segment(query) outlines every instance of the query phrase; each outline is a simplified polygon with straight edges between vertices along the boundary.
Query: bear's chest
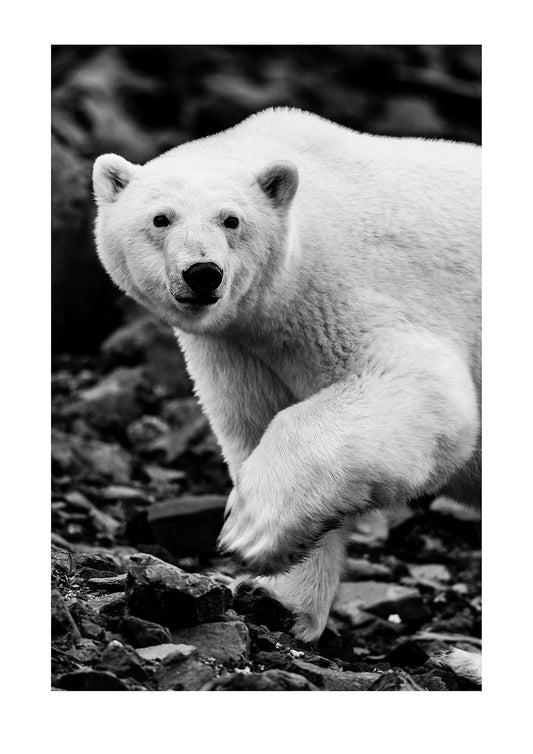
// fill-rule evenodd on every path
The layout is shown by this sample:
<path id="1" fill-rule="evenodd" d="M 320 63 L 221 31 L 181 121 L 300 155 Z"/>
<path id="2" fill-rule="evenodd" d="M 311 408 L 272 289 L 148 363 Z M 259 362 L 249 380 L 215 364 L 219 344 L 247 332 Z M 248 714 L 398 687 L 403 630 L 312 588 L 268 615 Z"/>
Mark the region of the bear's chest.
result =
<path id="1" fill-rule="evenodd" d="M 347 370 L 342 365 L 331 360 L 318 349 L 301 344 L 297 345 L 288 346 L 256 345 L 251 349 L 255 356 L 273 372 L 290 391 L 298 401 L 304 400 L 330 384 L 343 378 Z"/>

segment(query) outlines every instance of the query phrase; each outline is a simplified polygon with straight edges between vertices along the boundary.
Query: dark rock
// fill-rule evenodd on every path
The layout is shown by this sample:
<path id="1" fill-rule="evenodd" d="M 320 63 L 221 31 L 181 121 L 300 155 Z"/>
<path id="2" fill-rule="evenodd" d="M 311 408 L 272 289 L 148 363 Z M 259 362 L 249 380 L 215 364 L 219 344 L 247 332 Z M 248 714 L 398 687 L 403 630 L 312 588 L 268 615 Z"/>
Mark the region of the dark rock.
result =
<path id="1" fill-rule="evenodd" d="M 137 453 L 150 455 L 154 449 L 154 443 L 169 433 L 170 429 L 169 425 L 157 416 L 151 416 L 143 416 L 130 424 L 127 429 L 127 435 L 130 445 Z"/>
<path id="2" fill-rule="evenodd" d="M 112 516 L 105 512 L 100 510 L 94 505 L 88 515 L 88 520 L 91 524 L 99 539 L 103 538 L 110 541 L 112 544 L 121 527 L 121 523 Z"/>
<path id="3" fill-rule="evenodd" d="M 139 365 L 146 365 L 147 374 L 165 386 L 176 395 L 188 396 L 191 394 L 192 386 L 186 370 L 184 360 L 171 329 L 153 315 L 143 315 L 113 333 L 103 344 L 101 350 L 105 365 L 109 367 Z"/>
<path id="4" fill-rule="evenodd" d="M 51 615 L 52 637 L 57 638 L 69 639 L 74 641 L 80 638 L 80 632 L 63 598 L 57 589 L 53 589 L 51 596 Z"/>
<path id="5" fill-rule="evenodd" d="M 108 375 L 95 385 L 81 393 L 79 400 L 71 408 L 72 412 L 84 418 L 89 425 L 98 429 L 115 431 L 119 430 L 144 414 L 145 397 L 149 392 L 149 387 L 142 367 L 132 369 L 120 368 Z"/>
<path id="6" fill-rule="evenodd" d="M 170 627 L 179 627 L 212 621 L 220 617 L 229 606 L 231 599 L 231 592 L 219 583 L 208 577 L 197 574 L 190 574 L 149 555 L 141 554 L 132 556 L 128 575 L 127 598 L 130 612 L 135 616 L 154 621 Z"/>
<path id="7" fill-rule="evenodd" d="M 74 558 L 69 552 L 52 546 L 51 557 L 51 562 L 52 580 L 62 579 L 73 571 L 74 567 Z"/>
<path id="8" fill-rule="evenodd" d="M 309 662 L 300 659 L 292 661 L 291 670 L 294 672 L 302 675 L 319 688 L 331 691 L 366 691 L 378 677 L 377 673 L 364 672 L 360 673 L 322 668 Z"/>
<path id="9" fill-rule="evenodd" d="M 274 651 L 260 651 L 255 654 L 254 659 L 255 664 L 268 669 L 278 669 L 289 670 L 292 665 L 293 658 L 285 651 L 276 650 Z"/>
<path id="10" fill-rule="evenodd" d="M 391 667 L 417 668 L 425 664 L 429 657 L 425 651 L 414 641 L 405 641 L 398 646 L 385 657 L 385 661 L 390 663 Z"/>
<path id="11" fill-rule="evenodd" d="M 446 566 L 441 564 L 430 564 L 414 565 L 408 566 L 410 576 L 414 582 L 426 586 L 436 589 L 444 589 L 451 579 L 451 573 Z"/>
<path id="12" fill-rule="evenodd" d="M 77 490 L 73 490 L 65 494 L 64 499 L 69 505 L 71 507 L 77 510 L 88 512 L 92 511 L 93 505 L 87 497 Z"/>
<path id="13" fill-rule="evenodd" d="M 207 657 L 211 657 L 222 663 L 239 662 L 248 658 L 250 647 L 250 636 L 246 624 L 241 621 L 206 623 L 200 625 L 179 630 L 172 633 L 173 642 L 188 644 L 196 646 L 200 654 Z"/>
<path id="14" fill-rule="evenodd" d="M 237 673 L 232 675 L 219 678 L 208 685 L 204 690 L 215 691 L 319 691 L 317 687 L 302 676 L 282 670 L 268 670 L 262 673 Z"/>
<path id="15" fill-rule="evenodd" d="M 392 670 L 381 674 L 376 680 L 368 689 L 370 691 L 423 691 L 424 689 L 412 679 L 412 678 L 402 671 L 396 671 Z"/>
<path id="16" fill-rule="evenodd" d="M 129 515 L 125 528 L 124 535 L 125 539 L 132 545 L 136 546 L 148 544 L 155 544 L 155 538 L 151 526 L 148 521 L 148 514 L 147 510 L 140 510 Z"/>
<path id="17" fill-rule="evenodd" d="M 468 523 L 479 523 L 481 519 L 480 511 L 473 507 L 466 506 L 447 497 L 442 496 L 435 499 L 430 506 L 430 510 L 435 513 L 455 519 L 456 521 Z"/>
<path id="18" fill-rule="evenodd" d="M 52 345 L 54 352 L 81 351 L 88 352 L 98 346 L 102 339 L 119 321 L 120 312 L 116 305 L 117 293 L 96 255 L 91 231 L 94 214 L 94 207 L 91 195 L 91 160 L 84 158 L 53 135 L 52 144 Z"/>
<path id="19" fill-rule="evenodd" d="M 132 468 L 132 461 L 129 453 L 117 444 L 106 443 L 98 440 L 84 438 L 74 435 L 70 435 L 68 441 L 77 467 L 83 467 L 89 473 L 116 483 L 126 483 L 130 480 Z"/>
<path id="20" fill-rule="evenodd" d="M 128 504 L 137 504 L 147 505 L 151 504 L 152 500 L 151 496 L 147 495 L 145 491 L 128 485 L 109 485 L 101 490 L 100 496 L 103 501 L 121 502 Z"/>
<path id="21" fill-rule="evenodd" d="M 257 626 L 249 623 L 248 628 L 250 633 L 252 648 L 254 652 L 264 651 L 265 652 L 271 652 L 276 650 L 283 646 L 290 647 L 292 642 L 290 636 L 284 632 L 276 631 L 270 631 L 264 626 Z"/>
<path id="22" fill-rule="evenodd" d="M 258 625 L 263 625 L 274 631 L 290 632 L 294 621 L 294 617 L 289 609 L 277 600 L 266 595 L 262 588 L 247 584 L 240 584 L 237 589 L 233 599 L 233 608 L 239 615 L 243 615 L 250 621 Z"/>
<path id="23" fill-rule="evenodd" d="M 216 541 L 223 524 L 225 507 L 227 498 L 224 496 L 212 495 L 182 497 L 175 500 L 155 504 L 148 510 L 148 520 L 157 542 L 177 556 L 192 554 L 203 554 L 208 555 L 216 552 Z"/>
<path id="24" fill-rule="evenodd" d="M 420 623 L 429 618 L 430 614 L 426 607 L 418 590 L 414 588 L 374 581 L 366 581 L 364 582 L 344 582 L 340 587 L 335 609 L 339 614 L 349 617 L 354 625 L 358 624 L 357 618 L 359 613 L 370 613 L 379 617 L 386 619 L 391 615 L 398 615 L 402 621 Z"/>
<path id="25" fill-rule="evenodd" d="M 158 485 L 172 485 L 186 478 L 186 473 L 183 471 L 165 468 L 157 465 L 152 464 L 144 466 L 144 472 L 150 481 Z"/>
<path id="26" fill-rule="evenodd" d="M 61 689 L 79 691 L 129 691 L 128 686 L 121 680 L 111 673 L 106 671 L 86 670 L 80 670 L 64 674 L 54 680 L 54 686 Z"/>
<path id="27" fill-rule="evenodd" d="M 110 552 L 80 552 L 75 555 L 75 563 L 77 572 L 82 578 L 105 577 L 117 575 L 126 572 L 126 567 L 122 565 L 121 560 Z"/>
<path id="28" fill-rule="evenodd" d="M 156 674 L 157 685 L 160 690 L 191 691 L 199 690 L 215 677 L 215 670 L 210 666 L 192 658 L 184 659 L 179 652 L 167 656 L 162 660 Z"/>
<path id="29" fill-rule="evenodd" d="M 320 654 L 331 659 L 338 659 L 345 662 L 350 662 L 353 658 L 353 652 L 352 639 L 346 635 L 341 635 L 327 627 L 326 628 L 317 643 L 317 648 Z"/>
<path id="30" fill-rule="evenodd" d="M 171 635 L 169 630 L 161 625 L 132 616 L 125 616 L 119 623 L 117 629 L 134 647 L 148 647 L 167 643 L 171 642 Z"/>
<path id="31" fill-rule="evenodd" d="M 100 578 L 92 578 L 87 581 L 87 585 L 93 589 L 109 592 L 120 592 L 125 590 L 127 577 L 126 574 L 120 574 L 116 576 Z"/>
<path id="32" fill-rule="evenodd" d="M 156 661 L 160 661 L 172 655 L 175 655 L 174 660 L 177 661 L 179 655 L 182 660 L 191 658 L 198 659 L 198 651 L 196 647 L 190 645 L 170 643 L 165 643 L 160 645 L 138 648 L 136 653 L 145 660 Z"/>
<path id="33" fill-rule="evenodd" d="M 413 680 L 421 686 L 423 690 L 434 691 L 454 691 L 459 690 L 458 681 L 453 674 L 439 669 L 434 669 L 422 674 L 413 674 Z"/>
<path id="34" fill-rule="evenodd" d="M 106 671 L 113 673 L 120 678 L 133 678 L 139 681 L 146 681 L 148 677 L 147 671 L 143 668 L 135 651 L 123 645 L 117 641 L 111 641 L 104 650 L 97 664 L 96 669 Z"/>
<path id="35" fill-rule="evenodd" d="M 393 136 L 405 136 L 436 137 L 441 136 L 446 129 L 445 123 L 432 103 L 419 97 L 403 95 L 392 97 L 385 101 L 382 114 L 371 122 L 371 133 Z"/>
<path id="36" fill-rule="evenodd" d="M 389 526 L 388 521 L 383 511 L 378 510 L 374 510 L 369 513 L 357 519 L 354 529 L 349 535 L 347 545 L 349 555 L 353 553 L 357 555 L 363 550 L 369 549 L 374 550 L 381 547 L 387 539 L 389 532 Z"/>
<path id="37" fill-rule="evenodd" d="M 89 638 L 82 638 L 77 642 L 76 646 L 68 651 L 68 655 L 77 663 L 81 665 L 88 665 L 93 663 L 96 659 L 100 651 L 99 645 L 93 640 Z"/>
<path id="38" fill-rule="evenodd" d="M 343 581 L 385 580 L 391 580 L 392 576 L 392 572 L 387 566 L 371 562 L 362 558 L 347 558 L 344 571 Z"/>
<path id="39" fill-rule="evenodd" d="M 81 634 L 85 639 L 90 640 L 97 640 L 101 639 L 104 633 L 104 628 L 97 623 L 89 619 L 84 617 L 79 622 L 79 626 Z"/>
<path id="40" fill-rule="evenodd" d="M 124 615 L 126 608 L 126 600 L 123 593 L 115 593 L 117 594 L 104 595 L 100 597 L 92 597 L 88 603 L 88 607 L 97 613 L 100 618 L 105 621 L 107 627 L 115 629 Z"/>

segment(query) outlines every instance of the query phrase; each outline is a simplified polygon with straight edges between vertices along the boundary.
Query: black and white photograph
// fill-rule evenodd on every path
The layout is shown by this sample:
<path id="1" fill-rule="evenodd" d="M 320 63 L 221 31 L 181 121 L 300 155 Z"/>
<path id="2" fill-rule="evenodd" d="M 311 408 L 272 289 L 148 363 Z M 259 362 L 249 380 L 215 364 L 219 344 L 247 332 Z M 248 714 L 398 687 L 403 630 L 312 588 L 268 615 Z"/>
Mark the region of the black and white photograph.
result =
<path id="1" fill-rule="evenodd" d="M 55 45 L 51 46 L 52 402 L 52 690 L 57 691 L 481 691 L 481 45 L 202 45 Z"/>

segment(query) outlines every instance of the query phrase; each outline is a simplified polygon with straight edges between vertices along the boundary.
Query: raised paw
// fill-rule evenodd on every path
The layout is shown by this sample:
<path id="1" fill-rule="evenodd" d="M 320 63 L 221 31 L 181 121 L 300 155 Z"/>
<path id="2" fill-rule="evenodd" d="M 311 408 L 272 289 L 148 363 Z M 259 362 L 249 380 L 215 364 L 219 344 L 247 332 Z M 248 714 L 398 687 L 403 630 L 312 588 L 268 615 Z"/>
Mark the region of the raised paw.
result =
<path id="1" fill-rule="evenodd" d="M 234 488 L 228 500 L 227 517 L 219 538 L 219 549 L 222 554 L 227 555 L 240 564 L 243 569 L 257 575 L 281 574 L 303 559 L 314 544 L 309 535 L 309 529 L 298 517 L 295 511 L 287 508 L 280 516 L 269 500 L 255 501 L 251 503 L 249 497 L 242 495 Z"/>

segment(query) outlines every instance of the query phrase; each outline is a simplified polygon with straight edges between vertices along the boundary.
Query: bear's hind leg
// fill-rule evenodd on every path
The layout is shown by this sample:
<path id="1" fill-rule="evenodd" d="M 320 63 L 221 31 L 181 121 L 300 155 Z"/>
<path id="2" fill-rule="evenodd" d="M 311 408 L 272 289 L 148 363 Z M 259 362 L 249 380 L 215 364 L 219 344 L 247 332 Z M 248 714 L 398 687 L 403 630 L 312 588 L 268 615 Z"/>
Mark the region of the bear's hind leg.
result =
<path id="1" fill-rule="evenodd" d="M 257 582 L 265 587 L 281 602 L 294 612 L 296 619 L 293 629 L 293 634 L 302 641 L 309 642 L 317 640 L 324 631 L 328 618 L 330 609 L 338 589 L 341 573 L 344 563 L 345 545 L 347 533 L 346 527 L 327 532 L 306 558 L 286 573 L 268 577 L 258 577 Z"/>

